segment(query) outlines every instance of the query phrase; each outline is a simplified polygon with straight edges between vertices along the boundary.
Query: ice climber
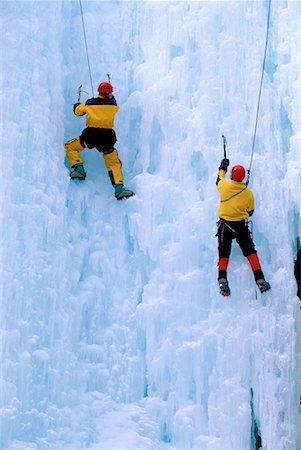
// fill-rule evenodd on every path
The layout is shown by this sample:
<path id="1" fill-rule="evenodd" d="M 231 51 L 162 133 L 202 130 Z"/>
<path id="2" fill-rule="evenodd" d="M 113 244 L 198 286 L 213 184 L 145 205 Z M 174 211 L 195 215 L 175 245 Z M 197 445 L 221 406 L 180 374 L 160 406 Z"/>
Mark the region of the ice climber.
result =
<path id="1" fill-rule="evenodd" d="M 216 184 L 220 195 L 220 203 L 218 213 L 219 218 L 217 235 L 218 237 L 218 250 L 219 254 L 218 269 L 218 281 L 221 295 L 228 296 L 231 294 L 227 278 L 227 271 L 229 259 L 231 251 L 232 240 L 236 239 L 244 255 L 248 260 L 251 266 L 254 276 L 256 284 L 262 293 L 268 291 L 271 287 L 264 277 L 252 237 L 246 219 L 254 213 L 254 197 L 252 191 L 243 183 L 246 173 L 244 167 L 240 165 L 233 166 L 231 173 L 231 180 L 226 179 L 225 175 L 230 162 L 226 157 L 220 163 Z"/>
<path id="2" fill-rule="evenodd" d="M 86 115 L 86 128 L 82 131 L 81 135 L 65 143 L 66 157 L 72 169 L 70 176 L 73 179 L 85 180 L 86 174 L 80 152 L 86 148 L 90 149 L 95 148 L 103 154 L 104 159 L 112 184 L 115 189 L 115 196 L 117 200 L 133 196 L 134 192 L 124 187 L 124 182 L 121 168 L 122 164 L 119 158 L 117 150 L 114 146 L 117 141 L 116 134 L 114 130 L 114 118 L 119 109 L 119 107 L 113 94 L 113 86 L 108 82 L 101 82 L 98 88 L 98 96 L 95 98 L 91 98 L 83 103 L 78 102 L 74 104 L 74 114 L 78 116 Z"/>

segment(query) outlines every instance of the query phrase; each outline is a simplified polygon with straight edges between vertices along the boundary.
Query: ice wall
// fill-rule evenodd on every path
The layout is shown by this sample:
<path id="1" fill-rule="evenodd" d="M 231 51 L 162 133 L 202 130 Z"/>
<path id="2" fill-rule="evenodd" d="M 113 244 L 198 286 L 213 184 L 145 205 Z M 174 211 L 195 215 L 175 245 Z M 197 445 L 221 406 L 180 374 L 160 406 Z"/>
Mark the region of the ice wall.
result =
<path id="1" fill-rule="evenodd" d="M 2 247 L 3 283 L 1 314 L 2 345 L 1 386 L 1 423 L 2 447 L 7 450 L 43 449 L 170 450 L 255 450 L 255 421 L 265 450 L 292 450 L 300 446 L 300 418 L 298 414 L 300 369 L 297 331 L 300 321 L 293 266 L 295 240 L 300 234 L 299 206 L 300 200 L 300 74 L 298 70 L 298 24 L 301 20 L 297 2 L 273 2 L 270 41 L 251 182 L 256 198 L 254 237 L 266 276 L 272 284 L 272 292 L 263 297 L 256 291 L 250 270 L 235 244 L 228 273 L 232 291 L 230 300 L 219 297 L 216 280 L 217 244 L 214 235 L 218 198 L 215 186 L 216 171 L 222 155 L 221 134 L 228 136 L 230 163 L 249 164 L 263 51 L 267 10 L 267 2 L 83 2 L 94 88 L 110 72 L 120 110 L 116 123 L 119 151 L 127 184 L 138 194 L 126 202 L 116 202 L 101 156 L 95 150 L 83 153 L 88 176 L 84 184 L 70 184 L 65 166 L 63 142 L 79 134 L 85 123 L 71 114 L 79 83 L 91 94 L 79 6 L 78 2 L 5 2 L 2 15 L 6 49 L 1 90 L 6 98 L 3 113 L 3 167 L 4 193 L 1 197 L 4 218 Z"/>
<path id="2" fill-rule="evenodd" d="M 54 2 L 1 2 L 1 13 L 3 36 L 1 67 L 2 125 L 1 177 L 2 181 L 1 198 L 2 221 L 1 236 L 1 437 L 1 448 L 35 448 L 37 436 L 43 435 L 48 426 L 45 411 L 54 400 L 58 387 L 55 381 L 58 372 L 54 362 L 58 357 L 58 353 L 53 351 L 59 332 L 56 321 L 58 304 L 65 298 L 66 288 L 65 266 L 66 262 L 66 221 L 65 190 L 67 186 L 60 147 L 64 137 L 63 92 L 63 61 L 61 51 L 61 24 L 62 4 Z M 60 317 L 59 329 L 64 326 Z M 19 447 L 18 441 L 25 443 Z"/>

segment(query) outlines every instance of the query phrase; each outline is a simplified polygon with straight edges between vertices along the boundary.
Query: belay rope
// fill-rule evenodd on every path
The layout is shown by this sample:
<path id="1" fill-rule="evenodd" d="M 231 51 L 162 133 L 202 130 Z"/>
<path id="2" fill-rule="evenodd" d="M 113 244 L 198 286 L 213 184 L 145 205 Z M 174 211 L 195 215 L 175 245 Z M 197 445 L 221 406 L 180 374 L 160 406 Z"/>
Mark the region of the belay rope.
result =
<path id="1" fill-rule="evenodd" d="M 85 43 L 86 52 L 88 67 L 90 79 L 92 96 L 94 97 L 93 83 L 92 78 L 90 62 L 89 56 L 88 49 L 87 41 L 86 32 L 83 14 L 83 10 L 81 0 L 79 0 L 79 4 L 80 8 L 82 22 L 83 28 L 84 41 Z"/>
<path id="2" fill-rule="evenodd" d="M 267 23 L 266 30 L 265 47 L 263 60 L 260 84 L 258 98 L 255 124 L 253 138 L 251 153 L 249 168 L 247 171 L 247 177 L 246 186 L 248 186 L 250 177 L 250 173 L 252 165 L 253 160 L 253 156 L 255 145 L 256 135 L 257 131 L 258 121 L 260 105 L 262 90 L 264 74 L 266 59 L 268 43 L 270 25 L 271 7 L 271 0 L 269 0 L 268 7 Z"/>
<path id="3" fill-rule="evenodd" d="M 253 159 L 257 129 L 258 125 L 259 112 L 261 99 L 262 90 L 264 74 L 265 67 L 266 63 L 266 59 L 268 43 L 270 25 L 271 7 L 271 1 L 273 0 L 269 0 L 268 7 L 267 23 L 266 30 L 265 46 L 264 53 L 261 75 L 259 90 L 257 103 L 255 123 L 251 152 L 249 167 L 247 170 L 247 174 L 246 187 L 237 193 L 233 195 L 227 199 L 222 201 L 223 202 L 227 201 L 239 194 L 245 190 L 249 183 L 250 175 Z M 222 135 L 223 143 L 224 154 L 224 158 L 226 158 L 226 139 L 224 135 Z"/>

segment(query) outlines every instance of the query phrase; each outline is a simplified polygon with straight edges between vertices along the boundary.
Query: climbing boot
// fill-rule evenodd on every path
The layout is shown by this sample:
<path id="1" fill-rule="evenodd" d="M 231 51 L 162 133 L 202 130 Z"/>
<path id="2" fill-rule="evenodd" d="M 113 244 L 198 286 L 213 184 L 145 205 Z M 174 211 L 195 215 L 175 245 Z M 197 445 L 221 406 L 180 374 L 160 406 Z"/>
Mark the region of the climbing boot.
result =
<path id="1" fill-rule="evenodd" d="M 224 296 L 230 296 L 231 294 L 231 292 L 228 283 L 227 279 L 223 278 L 221 278 L 217 281 L 219 282 L 220 294 Z"/>
<path id="2" fill-rule="evenodd" d="M 124 186 L 120 184 L 115 186 L 115 196 L 117 200 L 121 200 L 125 198 L 128 198 L 134 195 L 135 195 L 135 193 L 129 189 L 124 187 Z"/>
<path id="3" fill-rule="evenodd" d="M 86 176 L 86 172 L 85 172 L 83 164 L 74 164 L 76 165 L 72 166 L 73 171 L 70 174 L 70 178 L 72 179 L 76 179 L 85 180 Z"/>
<path id="4" fill-rule="evenodd" d="M 256 281 L 258 287 L 261 293 L 263 293 L 271 289 L 271 287 L 269 283 L 264 279 L 260 279 Z"/>

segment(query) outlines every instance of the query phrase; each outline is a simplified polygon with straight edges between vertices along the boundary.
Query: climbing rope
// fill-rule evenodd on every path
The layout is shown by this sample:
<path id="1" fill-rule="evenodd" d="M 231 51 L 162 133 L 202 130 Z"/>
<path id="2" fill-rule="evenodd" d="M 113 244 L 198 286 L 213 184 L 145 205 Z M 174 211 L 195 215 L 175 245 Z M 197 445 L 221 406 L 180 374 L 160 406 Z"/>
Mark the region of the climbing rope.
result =
<path id="1" fill-rule="evenodd" d="M 81 0 L 79 0 L 80 9 L 82 22 L 83 27 L 83 31 L 85 44 L 87 60 L 89 72 L 91 86 L 92 96 L 94 97 L 93 83 L 92 78 L 90 62 L 88 49 L 86 33 L 85 25 L 84 21 L 82 4 Z"/>
<path id="2" fill-rule="evenodd" d="M 259 113 L 261 98 L 263 82 L 266 59 L 268 42 L 269 34 L 270 23 L 271 9 L 271 0 L 269 0 L 268 9 L 267 22 L 266 33 L 265 46 L 263 62 L 262 67 L 261 77 L 258 97 L 256 115 L 255 125 L 252 145 L 251 156 L 250 161 L 249 168 L 247 171 L 247 179 L 246 184 L 248 187 L 250 177 L 250 173 L 252 165 L 253 159 L 257 129 L 258 123 Z"/>

